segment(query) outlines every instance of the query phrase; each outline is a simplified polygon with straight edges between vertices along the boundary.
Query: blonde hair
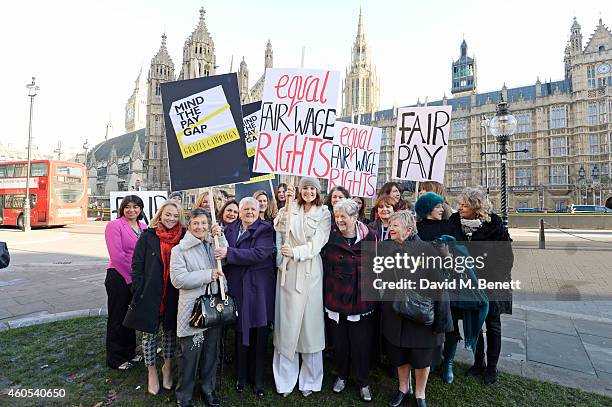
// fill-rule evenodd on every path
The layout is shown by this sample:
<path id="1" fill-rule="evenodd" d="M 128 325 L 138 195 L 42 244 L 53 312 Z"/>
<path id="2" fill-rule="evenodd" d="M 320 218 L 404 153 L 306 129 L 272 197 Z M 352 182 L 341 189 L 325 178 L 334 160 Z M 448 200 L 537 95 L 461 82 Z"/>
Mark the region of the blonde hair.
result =
<path id="1" fill-rule="evenodd" d="M 262 190 L 258 190 L 253 194 L 253 198 L 257 200 L 257 199 L 260 195 L 264 195 L 267 197 L 268 201 L 267 208 L 263 216 L 267 219 L 265 220 L 273 221 L 274 219 L 277 215 L 278 210 L 276 204 L 273 204 L 272 200 L 271 200 L 269 195 L 266 191 Z"/>
<path id="2" fill-rule="evenodd" d="M 459 201 L 462 201 L 475 212 L 477 218 L 484 222 L 490 222 L 491 219 L 490 214 L 492 207 L 492 205 L 488 198 L 485 190 L 481 187 L 465 187 L 458 197 Z"/>
<path id="3" fill-rule="evenodd" d="M 210 208 L 211 212 L 213 209 L 216 213 L 224 204 L 224 199 L 222 193 L 217 190 L 213 190 L 213 194 L 214 208 Z M 205 191 L 197 197 L 195 204 L 195 208 L 202 207 L 203 201 L 208 200 L 208 196 L 209 192 Z"/>
<path id="4" fill-rule="evenodd" d="M 162 214 L 164 210 L 167 206 L 173 206 L 177 209 L 179 216 L 179 221 L 180 225 L 184 225 L 184 215 L 182 207 L 180 204 L 173 200 L 166 200 L 160 207 L 150 222 L 149 227 L 157 227 L 158 224 L 161 218 Z"/>
<path id="5" fill-rule="evenodd" d="M 444 187 L 441 183 L 434 181 L 425 181 L 419 183 L 419 190 L 422 190 L 428 192 L 434 192 L 443 198 L 446 204 L 447 202 L 448 205 L 448 201 L 446 196 L 446 192 Z"/>

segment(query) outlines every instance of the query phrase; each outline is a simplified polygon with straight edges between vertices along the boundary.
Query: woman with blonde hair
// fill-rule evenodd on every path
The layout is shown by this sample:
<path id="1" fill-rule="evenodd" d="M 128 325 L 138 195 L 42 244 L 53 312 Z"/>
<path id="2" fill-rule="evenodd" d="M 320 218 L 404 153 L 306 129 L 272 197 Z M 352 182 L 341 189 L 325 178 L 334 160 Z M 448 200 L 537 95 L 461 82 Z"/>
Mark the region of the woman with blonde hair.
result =
<path id="1" fill-rule="evenodd" d="M 137 243 L 133 254 L 131 268 L 133 298 L 124 321 L 124 326 L 143 332 L 142 339 L 142 346 L 145 362 L 148 369 L 148 392 L 155 395 L 160 389 L 158 374 L 155 365 L 159 331 L 161 330 L 161 346 L 163 350 L 164 364 L 162 368 L 163 388 L 168 390 L 172 388 L 172 359 L 175 352 L 178 303 L 179 292 L 170 282 L 170 261 L 172 248 L 178 244 L 185 232 L 183 228 L 183 211 L 181 205 L 172 200 L 167 200 L 161 206 L 151 221 L 148 229 L 143 231 Z"/>
<path id="2" fill-rule="evenodd" d="M 203 193 L 199 195 L 195 202 L 194 208 L 201 208 L 205 210 L 209 215 L 211 211 L 210 205 L 208 197 L 209 193 L 208 191 L 204 191 Z M 217 190 L 213 190 L 213 198 L 215 207 L 214 209 L 216 213 L 222 208 L 225 202 L 224 198 L 221 192 Z"/>
<path id="3" fill-rule="evenodd" d="M 320 193 L 321 187 L 317 178 L 303 177 L 298 184 L 297 202 L 282 208 L 275 220 L 275 230 L 283 235 L 285 242 L 280 246 L 278 263 L 285 260 L 278 273 L 276 288 L 273 371 L 277 392 L 287 396 L 291 393 L 299 379 L 299 389 L 305 397 L 321 389 L 323 378 L 323 357 L 322 352 L 325 346 L 323 300 L 323 267 L 320 252 L 328 241 L 331 225 L 330 211 L 323 204 Z M 288 198 L 296 195 L 294 187 L 289 185 L 286 194 Z M 302 360 L 300 369 L 300 356 Z"/>
<path id="4" fill-rule="evenodd" d="M 277 206 L 272 202 L 270 200 L 267 192 L 263 190 L 258 190 L 253 194 L 253 198 L 257 200 L 259 204 L 259 218 L 271 224 L 272 224 L 278 212 Z"/>
<path id="5" fill-rule="evenodd" d="M 469 246 L 470 253 L 473 258 L 481 257 L 491 261 L 485 261 L 484 267 L 479 270 L 479 277 L 489 282 L 509 282 L 511 278 L 511 270 L 513 265 L 512 240 L 500 217 L 492 212 L 492 206 L 483 187 L 466 187 L 459 196 L 459 209 L 449 219 L 460 232 L 459 240 L 475 242 L 503 242 L 494 244 L 473 244 Z M 474 364 L 466 373 L 471 376 L 478 376 L 484 374 L 484 382 L 489 385 L 497 382 L 497 364 L 501 349 L 501 314 L 512 314 L 512 290 L 487 290 L 486 294 L 489 299 L 489 309 L 485 320 L 487 343 L 487 359 L 485 364 L 485 349 L 484 338 L 482 330 L 479 335 L 476 347 Z"/>

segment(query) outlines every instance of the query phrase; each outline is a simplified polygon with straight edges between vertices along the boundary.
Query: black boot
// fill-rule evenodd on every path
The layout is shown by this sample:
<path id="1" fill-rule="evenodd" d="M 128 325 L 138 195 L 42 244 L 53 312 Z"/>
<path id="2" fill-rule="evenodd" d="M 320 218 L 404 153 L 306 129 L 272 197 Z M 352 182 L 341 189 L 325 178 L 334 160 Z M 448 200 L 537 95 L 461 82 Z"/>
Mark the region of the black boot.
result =
<path id="1" fill-rule="evenodd" d="M 397 392 L 388 403 L 388 407 L 399 407 L 406 400 L 408 400 L 408 393 L 404 393 L 398 390 Z"/>
<path id="2" fill-rule="evenodd" d="M 427 404 L 425 399 L 424 398 L 422 399 L 417 398 L 416 401 L 416 406 L 419 407 L 427 407 Z"/>
<path id="3" fill-rule="evenodd" d="M 454 379 L 453 368 L 453 364 L 457 347 L 458 341 L 454 338 L 449 340 L 445 341 L 444 348 L 444 357 L 442 365 L 442 378 L 443 382 L 447 384 L 451 384 Z"/>
<path id="4" fill-rule="evenodd" d="M 487 385 L 491 385 L 497 382 L 497 371 L 496 366 L 494 366 L 488 365 L 485 372 L 484 383 Z"/>
<path id="5" fill-rule="evenodd" d="M 481 331 L 478 338 L 477 343 L 474 359 L 474 364 L 470 367 L 466 373 L 467 376 L 481 376 L 484 372 L 486 368 L 486 365 L 484 361 L 484 339 L 482 331 Z"/>

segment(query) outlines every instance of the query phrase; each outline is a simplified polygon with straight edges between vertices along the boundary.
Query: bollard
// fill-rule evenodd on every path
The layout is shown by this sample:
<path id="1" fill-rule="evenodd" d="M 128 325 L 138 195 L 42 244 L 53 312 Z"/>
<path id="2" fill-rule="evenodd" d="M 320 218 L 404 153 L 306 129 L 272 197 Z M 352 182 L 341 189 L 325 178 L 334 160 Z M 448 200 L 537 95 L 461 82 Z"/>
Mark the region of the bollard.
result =
<path id="1" fill-rule="evenodd" d="M 545 249 L 545 236 L 544 223 L 544 219 L 540 219 L 539 222 L 539 249 Z"/>

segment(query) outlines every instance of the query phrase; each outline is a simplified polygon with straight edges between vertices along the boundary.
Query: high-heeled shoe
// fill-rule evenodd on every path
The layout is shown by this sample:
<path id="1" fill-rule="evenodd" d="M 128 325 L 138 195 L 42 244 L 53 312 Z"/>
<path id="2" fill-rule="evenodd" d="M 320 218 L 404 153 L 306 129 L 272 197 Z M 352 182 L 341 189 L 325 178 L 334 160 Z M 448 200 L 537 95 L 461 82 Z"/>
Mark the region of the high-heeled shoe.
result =
<path id="1" fill-rule="evenodd" d="M 157 383 L 157 387 L 156 389 L 151 387 L 151 383 L 148 383 L 147 390 L 150 395 L 156 396 L 160 393 L 160 389 L 159 382 Z"/>
<path id="2" fill-rule="evenodd" d="M 166 390 L 172 390 L 173 386 L 172 374 L 171 369 L 168 375 L 166 375 L 165 371 L 168 370 L 163 367 L 162 368 L 162 387 Z"/>
<path id="3" fill-rule="evenodd" d="M 401 406 L 405 399 L 406 400 L 407 400 L 408 394 L 398 390 L 397 392 L 388 403 L 388 407 L 397 407 Z"/>
<path id="4" fill-rule="evenodd" d="M 416 398 L 416 406 L 419 407 L 427 407 L 427 404 L 425 399 Z"/>

